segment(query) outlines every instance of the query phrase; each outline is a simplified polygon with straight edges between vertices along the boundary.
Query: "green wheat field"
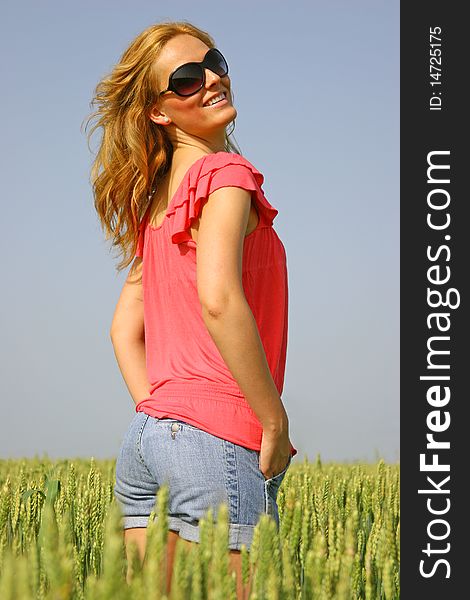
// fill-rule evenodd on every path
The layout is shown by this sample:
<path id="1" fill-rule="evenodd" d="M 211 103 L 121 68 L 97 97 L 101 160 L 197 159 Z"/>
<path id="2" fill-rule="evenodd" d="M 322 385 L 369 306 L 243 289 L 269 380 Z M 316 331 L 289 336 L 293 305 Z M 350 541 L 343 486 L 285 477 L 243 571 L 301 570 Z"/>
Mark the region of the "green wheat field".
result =
<path id="1" fill-rule="evenodd" d="M 113 496 L 115 461 L 90 459 L 54 460 L 36 458 L 21 460 L 0 460 L 0 600 L 126 600 L 189 599 L 236 600 L 236 580 L 229 568 L 227 507 L 222 504 L 216 520 L 210 510 L 201 521 L 201 542 L 190 553 L 182 544 L 176 546 L 171 594 L 166 593 L 166 576 L 162 568 L 166 557 L 168 488 L 160 488 L 147 531 L 147 552 L 142 568 L 135 551 L 130 558 L 131 579 L 126 581 L 127 563 L 120 521 L 120 510 Z M 262 515 L 256 527 L 251 552 L 241 549 L 245 582 L 252 573 L 250 600 L 338 599 L 394 600 L 400 598 L 400 493 L 399 464 L 387 464 L 381 459 L 377 463 L 325 464 L 318 455 L 315 461 L 293 462 L 282 483 L 278 496 L 280 532 L 270 516 Z"/>

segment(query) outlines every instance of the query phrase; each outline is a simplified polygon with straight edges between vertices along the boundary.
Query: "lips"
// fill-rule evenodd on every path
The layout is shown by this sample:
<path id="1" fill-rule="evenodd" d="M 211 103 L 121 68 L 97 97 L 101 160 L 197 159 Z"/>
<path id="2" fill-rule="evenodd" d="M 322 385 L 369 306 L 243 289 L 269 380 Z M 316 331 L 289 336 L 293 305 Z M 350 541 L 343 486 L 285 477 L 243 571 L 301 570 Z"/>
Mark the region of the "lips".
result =
<path id="1" fill-rule="evenodd" d="M 220 92 L 214 95 L 205 102 L 203 106 L 205 107 L 209 107 L 219 103 L 227 100 L 227 96 L 226 92 Z M 215 98 L 219 97 L 221 95 L 225 97 L 213 104 L 207 104 L 212 100 Z"/>

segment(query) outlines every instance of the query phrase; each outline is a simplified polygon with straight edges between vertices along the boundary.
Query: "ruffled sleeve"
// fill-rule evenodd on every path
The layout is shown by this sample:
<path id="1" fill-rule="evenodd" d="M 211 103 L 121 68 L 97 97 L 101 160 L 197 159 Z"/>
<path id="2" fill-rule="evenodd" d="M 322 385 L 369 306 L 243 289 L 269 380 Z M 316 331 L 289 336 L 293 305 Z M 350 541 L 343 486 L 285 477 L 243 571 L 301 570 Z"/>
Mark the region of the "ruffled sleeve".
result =
<path id="1" fill-rule="evenodd" d="M 260 220 L 258 227 L 270 227 L 278 211 L 267 200 L 261 187 L 265 177 L 245 158 L 235 153 L 223 152 L 206 155 L 203 161 L 199 161 L 183 180 L 182 187 L 174 205 L 166 216 L 174 216 L 171 220 L 171 239 L 173 243 L 178 244 L 192 240 L 190 233 L 190 229 L 193 222 L 200 217 L 202 208 L 211 193 L 220 188 L 232 186 L 242 188 L 251 192 Z"/>

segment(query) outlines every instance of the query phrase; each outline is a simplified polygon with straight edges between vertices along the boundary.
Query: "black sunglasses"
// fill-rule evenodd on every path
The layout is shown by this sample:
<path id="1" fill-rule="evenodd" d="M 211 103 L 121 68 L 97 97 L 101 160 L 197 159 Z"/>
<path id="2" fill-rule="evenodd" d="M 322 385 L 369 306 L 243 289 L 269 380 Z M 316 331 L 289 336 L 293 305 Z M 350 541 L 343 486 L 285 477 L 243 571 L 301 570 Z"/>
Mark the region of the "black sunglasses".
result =
<path id="1" fill-rule="evenodd" d="M 198 92 L 205 84 L 205 68 L 209 69 L 220 77 L 223 77 L 228 74 L 228 65 L 224 57 L 218 49 L 212 47 L 206 54 L 202 62 L 190 62 L 180 66 L 170 74 L 168 88 L 160 93 L 159 95 L 172 91 L 180 96 L 189 96 Z"/>

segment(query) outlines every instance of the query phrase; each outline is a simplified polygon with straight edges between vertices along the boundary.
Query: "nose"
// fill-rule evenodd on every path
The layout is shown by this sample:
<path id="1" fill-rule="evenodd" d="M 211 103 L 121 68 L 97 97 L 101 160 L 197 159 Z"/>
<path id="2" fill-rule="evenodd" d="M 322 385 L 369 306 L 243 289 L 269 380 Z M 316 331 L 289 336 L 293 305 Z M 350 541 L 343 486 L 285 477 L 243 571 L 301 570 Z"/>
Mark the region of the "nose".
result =
<path id="1" fill-rule="evenodd" d="M 206 87 L 210 88 L 214 83 L 219 83 L 221 79 L 222 78 L 209 69 L 206 68 L 205 71 Z"/>

